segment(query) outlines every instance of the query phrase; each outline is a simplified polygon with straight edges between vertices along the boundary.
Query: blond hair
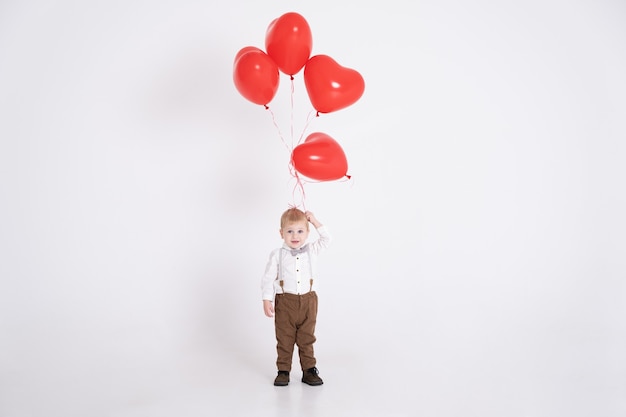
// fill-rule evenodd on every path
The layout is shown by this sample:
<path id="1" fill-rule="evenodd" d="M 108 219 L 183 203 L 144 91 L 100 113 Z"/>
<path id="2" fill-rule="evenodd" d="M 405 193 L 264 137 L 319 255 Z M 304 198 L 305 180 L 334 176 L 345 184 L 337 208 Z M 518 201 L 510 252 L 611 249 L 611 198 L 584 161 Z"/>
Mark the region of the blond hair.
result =
<path id="1" fill-rule="evenodd" d="M 306 225 L 307 231 L 309 227 L 308 224 L 308 220 L 304 212 L 296 208 L 291 208 L 282 213 L 280 224 L 282 230 L 286 225 L 303 221 Z"/>

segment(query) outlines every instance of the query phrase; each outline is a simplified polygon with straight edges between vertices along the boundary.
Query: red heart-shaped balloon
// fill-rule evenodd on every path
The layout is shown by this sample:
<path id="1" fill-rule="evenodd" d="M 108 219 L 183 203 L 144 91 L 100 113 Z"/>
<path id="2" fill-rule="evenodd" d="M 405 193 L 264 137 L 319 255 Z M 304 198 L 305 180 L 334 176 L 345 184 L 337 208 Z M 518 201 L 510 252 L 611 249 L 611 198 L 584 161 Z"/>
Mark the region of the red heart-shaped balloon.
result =
<path id="1" fill-rule="evenodd" d="M 325 133 L 316 132 L 308 135 L 304 142 L 294 148 L 292 154 L 292 162 L 296 170 L 304 176 L 321 181 L 327 181 L 339 179 L 347 175 L 347 160 L 344 152 L 338 142 Z"/>
<path id="2" fill-rule="evenodd" d="M 312 48 L 312 33 L 307 21 L 302 15 L 294 12 L 290 12 L 284 14 L 271 22 L 267 29 L 265 42 L 267 54 L 275 61 L 279 69 L 284 73 L 292 76 L 301 70 L 309 58 Z"/>
<path id="3" fill-rule="evenodd" d="M 315 109 L 321 113 L 329 113 L 346 107 L 357 101 L 363 94 L 365 85 L 363 78 L 360 73 L 353 69 L 347 68 L 340 65 L 330 57 L 325 55 L 317 55 L 310 58 L 305 65 L 304 74 L 305 86 L 312 104 Z"/>
<path id="4" fill-rule="evenodd" d="M 252 46 L 248 46 L 239 50 L 235 57 L 233 68 L 233 80 L 236 88 L 243 97 L 254 103 L 262 105 L 267 105 L 274 97 L 277 91 L 279 84 L 279 69 L 273 60 L 264 52 L 258 48 Z"/>

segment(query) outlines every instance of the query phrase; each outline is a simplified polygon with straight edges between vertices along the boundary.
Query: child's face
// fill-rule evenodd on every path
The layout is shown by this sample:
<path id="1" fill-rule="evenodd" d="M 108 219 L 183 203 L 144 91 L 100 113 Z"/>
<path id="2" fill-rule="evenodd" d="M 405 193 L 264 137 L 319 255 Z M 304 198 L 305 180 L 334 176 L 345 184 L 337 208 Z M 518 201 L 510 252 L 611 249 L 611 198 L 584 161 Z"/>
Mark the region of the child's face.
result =
<path id="1" fill-rule="evenodd" d="M 280 229 L 280 234 L 284 241 L 289 247 L 294 249 L 298 248 L 304 244 L 308 238 L 309 232 L 306 222 L 302 221 L 293 223 L 286 224 L 284 228 Z"/>

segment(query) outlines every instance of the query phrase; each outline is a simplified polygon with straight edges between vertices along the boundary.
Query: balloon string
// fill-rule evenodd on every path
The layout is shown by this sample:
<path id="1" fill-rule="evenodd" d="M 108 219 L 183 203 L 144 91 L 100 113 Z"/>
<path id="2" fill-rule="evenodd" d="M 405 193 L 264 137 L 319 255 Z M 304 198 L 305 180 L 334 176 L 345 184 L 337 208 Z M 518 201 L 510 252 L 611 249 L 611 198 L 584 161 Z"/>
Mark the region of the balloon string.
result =
<path id="1" fill-rule="evenodd" d="M 276 129 L 281 141 L 289 153 L 289 159 L 288 169 L 291 176 L 296 182 L 292 190 L 293 207 L 298 207 L 297 200 L 297 193 L 300 197 L 300 204 L 306 212 L 306 207 L 305 203 L 306 197 L 304 186 L 305 181 L 302 180 L 294 166 L 292 158 L 295 137 L 294 134 L 295 86 L 293 74 L 290 77 L 291 84 L 290 105 L 290 131 L 291 147 L 286 141 L 276 120 L 274 112 L 270 109 L 268 105 L 263 106 L 268 110 L 271 116 L 273 124 Z M 307 116 L 305 125 L 300 135 L 296 146 L 302 143 L 305 134 L 311 123 L 315 117 L 319 117 L 319 113 L 314 108 Z M 348 180 L 351 177 L 347 176 Z"/>
<path id="2" fill-rule="evenodd" d="M 291 81 L 291 85 L 290 106 L 291 106 L 290 113 L 291 111 L 290 118 L 291 142 L 292 149 L 290 150 L 293 150 L 294 142 L 294 98 L 295 94 L 294 79 L 293 75 L 290 76 Z"/>
<path id="3" fill-rule="evenodd" d="M 296 194 L 299 190 L 300 194 L 300 202 L 303 208 L 303 211 L 306 211 L 306 207 L 305 203 L 306 195 L 303 182 L 295 169 L 292 170 L 293 165 L 290 163 L 290 169 L 292 176 L 296 179 L 296 183 L 293 188 L 292 193 L 292 198 L 295 205 L 296 201 Z"/>
<path id="4" fill-rule="evenodd" d="M 298 145 L 302 143 L 303 141 L 304 136 L 308 128 L 310 123 L 314 120 L 314 118 L 319 116 L 312 117 L 312 115 L 317 111 L 315 110 L 311 110 L 307 116 L 306 122 L 301 134 L 299 138 L 297 143 Z"/>
<path id="5" fill-rule="evenodd" d="M 304 186 L 303 182 L 300 178 L 293 164 L 291 157 L 293 150 L 293 134 L 292 137 L 292 146 L 290 147 L 284 137 L 276 120 L 275 115 L 268 105 L 264 107 L 268 110 L 272 118 L 273 123 L 282 142 L 289 153 L 290 159 L 288 165 L 288 170 L 291 176 L 296 180 L 296 184 L 292 191 L 293 207 L 297 207 L 296 198 L 296 193 L 299 189 L 301 198 L 300 199 L 300 203 L 304 209 L 305 203 L 306 194 L 304 190 Z M 292 124 L 292 133 L 293 131 L 293 122 Z"/>
<path id="6" fill-rule="evenodd" d="M 289 146 L 284 138 L 282 133 L 276 121 L 276 120 L 275 116 L 273 112 L 270 108 L 266 106 L 266 110 L 268 110 L 271 115 L 272 121 L 278 133 L 279 137 L 289 153 L 291 154 L 292 150 Z"/>
<path id="7" fill-rule="evenodd" d="M 300 191 L 300 202 L 305 212 L 306 210 L 305 201 L 306 195 L 303 183 L 294 166 L 291 157 L 293 152 L 295 135 L 294 137 L 294 111 L 295 107 L 294 103 L 295 95 L 295 84 L 293 75 L 290 76 L 291 84 L 290 105 L 291 117 L 290 122 L 291 144 L 289 168 L 289 171 L 292 177 L 295 178 L 296 182 L 292 191 L 292 199 L 296 205 L 296 193 Z M 298 145 L 301 142 L 304 130 L 298 141 Z"/>

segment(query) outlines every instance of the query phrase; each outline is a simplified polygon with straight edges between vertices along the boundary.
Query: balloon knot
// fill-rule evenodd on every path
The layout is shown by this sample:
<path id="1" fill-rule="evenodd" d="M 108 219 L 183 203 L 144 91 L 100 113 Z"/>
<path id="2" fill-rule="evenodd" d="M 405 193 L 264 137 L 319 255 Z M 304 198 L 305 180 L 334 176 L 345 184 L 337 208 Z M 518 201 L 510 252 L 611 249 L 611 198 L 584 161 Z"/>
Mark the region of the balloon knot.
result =
<path id="1" fill-rule="evenodd" d="M 290 80 L 294 81 L 292 80 L 294 80 L 294 76 L 292 75 L 290 75 Z"/>
<path id="2" fill-rule="evenodd" d="M 349 179 L 351 179 L 351 176 L 346 174 L 345 176 Z"/>
<path id="3" fill-rule="evenodd" d="M 267 104 L 263 106 L 266 108 L 264 109 L 269 110 L 269 106 Z"/>

